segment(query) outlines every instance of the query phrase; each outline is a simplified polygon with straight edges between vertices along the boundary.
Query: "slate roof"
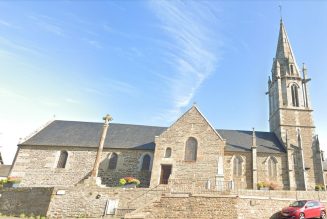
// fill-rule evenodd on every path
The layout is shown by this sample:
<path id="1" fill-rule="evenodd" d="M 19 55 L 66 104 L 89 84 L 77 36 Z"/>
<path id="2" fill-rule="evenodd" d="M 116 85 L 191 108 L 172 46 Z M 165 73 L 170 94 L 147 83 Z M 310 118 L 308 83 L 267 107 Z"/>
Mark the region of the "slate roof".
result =
<path id="1" fill-rule="evenodd" d="M 9 174 L 11 167 L 11 165 L 0 165 L 0 177 L 7 177 Z"/>
<path id="2" fill-rule="evenodd" d="M 91 147 L 98 147 L 100 136 L 102 132 L 103 123 L 80 122 L 55 120 L 35 135 L 19 145 L 44 146 L 68 146 Z M 162 127 L 124 124 L 110 123 L 108 133 L 104 144 L 104 148 L 137 149 L 141 149 L 154 150 L 155 146 L 154 141 L 155 136 L 158 136 L 168 128 Z M 251 150 L 252 140 L 252 131 L 227 130 L 219 129 L 217 131 L 223 138 L 227 140 L 227 145 L 226 150 L 231 151 L 246 152 Z M 266 132 L 256 132 L 258 152 L 277 153 L 281 153 L 286 152 L 278 140 L 274 133 Z"/>
<path id="3" fill-rule="evenodd" d="M 103 123 L 80 122 L 56 120 L 32 137 L 19 145 L 29 145 L 52 146 L 68 146 L 91 147 L 98 147 L 100 137 L 102 133 Z M 147 126 L 110 123 L 107 136 L 104 144 L 104 148 L 115 148 L 138 149 L 154 149 L 154 137 L 160 135 L 167 128 L 161 127 Z"/>
<path id="4" fill-rule="evenodd" d="M 228 130 L 218 129 L 217 132 L 221 134 L 223 138 L 227 140 L 226 145 L 226 151 L 242 151 L 246 152 L 246 151 L 250 152 L 251 151 L 252 141 L 252 131 L 232 130 Z M 277 153 L 286 152 L 283 145 L 282 145 L 277 137 L 274 133 L 270 132 L 264 132 L 256 131 L 255 134 L 256 134 L 256 138 L 257 152 L 273 153 Z"/>

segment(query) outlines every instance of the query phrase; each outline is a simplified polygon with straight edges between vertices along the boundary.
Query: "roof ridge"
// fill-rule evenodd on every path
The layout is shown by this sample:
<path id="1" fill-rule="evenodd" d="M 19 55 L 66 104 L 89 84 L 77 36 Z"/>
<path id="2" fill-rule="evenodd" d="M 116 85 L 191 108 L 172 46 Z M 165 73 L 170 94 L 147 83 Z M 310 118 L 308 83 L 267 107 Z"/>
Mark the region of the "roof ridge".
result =
<path id="1" fill-rule="evenodd" d="M 231 131 L 242 131 L 251 132 L 252 134 L 253 130 L 247 130 L 233 129 L 224 129 L 220 128 L 215 130 L 219 131 L 217 130 Z M 273 133 L 275 132 L 267 131 L 259 131 L 255 130 L 256 134 L 257 132 L 261 133 L 259 132 L 264 133 Z"/>
<path id="2" fill-rule="evenodd" d="M 122 123 L 114 123 L 110 122 L 110 126 L 111 124 L 118 125 L 125 125 L 136 126 L 151 127 L 163 128 L 167 128 L 169 127 L 161 126 L 150 125 L 138 124 Z M 54 120 L 54 122 L 58 122 L 56 121 L 63 122 L 67 122 L 82 123 L 86 123 L 99 124 L 103 124 L 103 122 L 95 122 L 89 121 L 91 122 L 86 121 L 82 121 L 66 120 Z"/>

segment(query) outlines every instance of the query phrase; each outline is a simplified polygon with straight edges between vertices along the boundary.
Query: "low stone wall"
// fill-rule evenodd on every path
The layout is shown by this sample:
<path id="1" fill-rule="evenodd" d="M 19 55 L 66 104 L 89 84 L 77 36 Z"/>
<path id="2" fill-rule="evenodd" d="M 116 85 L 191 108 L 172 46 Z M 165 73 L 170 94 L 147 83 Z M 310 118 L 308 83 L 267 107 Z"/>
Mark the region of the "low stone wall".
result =
<path id="1" fill-rule="evenodd" d="M 122 217 L 126 214 L 126 218 L 222 218 L 253 219 L 260 215 L 260 218 L 266 218 L 275 219 L 278 211 L 292 202 L 301 199 L 316 199 L 327 205 L 327 192 L 323 191 L 318 192 L 314 191 L 271 191 L 249 190 L 242 190 L 226 192 L 187 193 L 178 193 L 170 192 L 169 187 L 161 186 L 154 188 L 144 188 L 130 189 L 99 187 L 88 183 L 70 187 L 40 188 L 33 187 L 29 188 L 13 188 L 0 190 L 0 213 L 4 215 L 14 215 L 19 216 L 20 214 L 46 216 L 49 218 L 88 217 L 100 217 L 104 215 L 108 200 L 117 200 L 116 215 Z"/>
<path id="2" fill-rule="evenodd" d="M 20 214 L 24 214 L 27 216 L 33 215 L 36 216 L 46 216 L 50 201 L 51 201 L 51 195 L 54 188 L 40 188 L 35 187 L 31 188 L 6 188 L 0 189 L 0 213 L 3 215 L 10 215 L 19 216 Z"/>
<path id="3" fill-rule="evenodd" d="M 67 188 L 60 188 L 56 187 L 53 193 L 53 196 L 49 208 L 47 216 L 50 218 L 84 217 L 100 217 L 104 215 L 107 201 L 110 200 L 117 200 L 118 204 L 116 214 L 121 216 L 126 213 L 141 207 L 151 202 L 156 199 L 159 199 L 164 190 L 158 188 L 154 189 L 144 188 L 131 189 L 113 188 L 103 188 L 95 186 L 76 185 L 78 186 Z"/>
<path id="4" fill-rule="evenodd" d="M 236 194 L 223 195 L 218 193 L 194 194 L 167 194 L 157 201 L 127 214 L 125 218 L 133 219 L 134 218 L 220 218 L 255 219 L 260 215 L 260 218 L 273 219 L 278 219 L 278 214 L 281 209 L 296 200 L 303 199 L 315 199 L 320 200 L 323 204 L 327 205 L 327 192 L 323 191 L 319 192 L 313 191 L 270 191 L 248 190 L 243 190 Z"/>
<path id="5" fill-rule="evenodd" d="M 236 197 L 220 197 L 197 195 L 191 196 L 184 194 L 177 194 L 174 195 L 163 197 L 159 201 L 155 202 L 150 205 L 129 214 L 127 214 L 125 218 L 198 218 L 196 219 L 205 218 L 237 218 L 237 214 L 238 210 L 236 209 L 238 198 Z"/>

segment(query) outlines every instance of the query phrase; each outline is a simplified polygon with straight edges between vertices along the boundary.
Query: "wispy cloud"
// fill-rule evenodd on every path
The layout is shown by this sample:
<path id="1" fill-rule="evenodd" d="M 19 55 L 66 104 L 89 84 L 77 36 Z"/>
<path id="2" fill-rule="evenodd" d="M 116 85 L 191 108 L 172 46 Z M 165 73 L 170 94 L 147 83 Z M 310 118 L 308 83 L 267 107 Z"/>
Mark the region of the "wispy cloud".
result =
<path id="1" fill-rule="evenodd" d="M 30 15 L 29 18 L 33 20 L 40 28 L 48 32 L 62 37 L 66 35 L 63 29 L 57 20 L 48 16 L 42 15 Z"/>
<path id="2" fill-rule="evenodd" d="M 95 40 L 93 40 L 85 39 L 85 40 L 89 45 L 98 49 L 102 49 L 103 47 L 99 41 Z"/>
<path id="3" fill-rule="evenodd" d="M 7 38 L 1 37 L 0 38 L 0 46 L 6 47 L 14 50 L 17 50 L 25 52 L 32 53 L 36 55 L 42 55 L 42 53 L 37 48 L 33 48 L 30 46 L 23 45 L 21 42 L 14 41 Z M 7 51 L 10 52 L 12 51 Z"/>
<path id="4" fill-rule="evenodd" d="M 208 2 L 203 1 L 199 2 L 193 1 L 150 1 L 151 8 L 160 20 L 162 24 L 161 28 L 169 37 L 172 41 L 168 43 L 164 42 L 167 54 L 167 63 L 173 69 L 174 73 L 169 80 L 170 84 L 171 96 L 173 103 L 173 107 L 166 112 L 167 116 L 173 116 L 174 118 L 181 113 L 184 107 L 189 105 L 196 92 L 204 81 L 214 72 L 221 54 L 217 50 L 219 43 L 211 28 L 214 28 L 219 22 L 214 7 L 211 7 Z"/>
<path id="5" fill-rule="evenodd" d="M 109 85 L 111 90 L 112 90 L 123 93 L 131 95 L 135 95 L 137 92 L 137 88 L 132 85 L 128 83 L 122 81 L 114 80 L 110 80 Z"/>
<path id="6" fill-rule="evenodd" d="M 6 21 L 2 20 L 0 20 L 0 25 L 3 26 L 9 27 L 13 27 L 14 26 L 10 23 Z"/>

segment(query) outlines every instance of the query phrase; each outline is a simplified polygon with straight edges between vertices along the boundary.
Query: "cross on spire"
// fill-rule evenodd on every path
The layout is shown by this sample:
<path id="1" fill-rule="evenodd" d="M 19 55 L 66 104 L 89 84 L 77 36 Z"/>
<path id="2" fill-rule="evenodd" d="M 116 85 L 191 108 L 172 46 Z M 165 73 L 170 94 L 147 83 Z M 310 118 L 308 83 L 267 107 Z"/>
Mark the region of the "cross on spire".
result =
<path id="1" fill-rule="evenodd" d="M 282 5 L 280 5 L 282 4 L 278 5 L 280 14 L 280 19 L 282 22 Z"/>

